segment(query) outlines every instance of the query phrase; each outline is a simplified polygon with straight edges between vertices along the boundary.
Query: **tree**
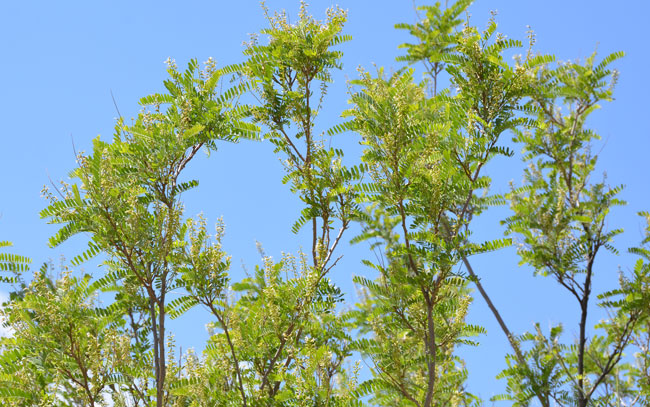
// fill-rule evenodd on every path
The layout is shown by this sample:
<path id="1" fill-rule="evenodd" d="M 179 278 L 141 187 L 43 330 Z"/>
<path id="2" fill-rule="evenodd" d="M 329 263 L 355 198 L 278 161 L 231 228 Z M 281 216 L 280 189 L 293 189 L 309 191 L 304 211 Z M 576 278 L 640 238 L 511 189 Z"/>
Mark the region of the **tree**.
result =
<path id="1" fill-rule="evenodd" d="M 512 389 L 518 402 L 523 403 L 535 393 L 547 406 L 553 401 L 560 404 L 585 406 L 597 400 L 597 389 L 610 375 L 630 341 L 641 311 L 637 310 L 627 315 L 621 313 L 608 324 L 601 326 L 607 332 L 605 337 L 595 336 L 590 342 L 587 337 L 587 321 L 597 254 L 602 249 L 617 252 L 612 244 L 613 238 L 623 231 L 617 229 L 606 231 L 606 218 L 611 208 L 624 203 L 615 197 L 622 188 L 608 188 L 604 182 L 590 183 L 597 158 L 591 155 L 591 141 L 598 136 L 586 127 L 586 119 L 597 107 L 600 100 L 610 100 L 617 75 L 606 67 L 613 61 L 623 56 L 621 52 L 609 56 L 596 66 L 594 54 L 582 65 L 571 63 L 561 65 L 556 69 L 545 68 L 539 75 L 539 91 L 532 97 L 538 124 L 533 131 L 520 133 L 515 140 L 523 144 L 529 166 L 524 187 L 513 192 L 510 197 L 514 214 L 505 221 L 509 232 L 521 235 L 521 244 L 518 251 L 523 263 L 529 263 L 538 274 L 551 276 L 577 300 L 580 310 L 578 328 L 579 333 L 576 346 L 569 348 L 558 343 L 562 327 L 554 327 L 548 339 L 537 327 L 537 333 L 523 338 L 535 342 L 535 349 L 539 349 L 546 360 L 529 362 L 530 367 L 538 361 L 546 367 L 541 371 L 532 370 L 528 365 L 523 367 L 526 379 L 522 389 L 521 378 L 514 377 Z M 560 114 L 560 106 L 568 107 L 568 115 Z"/>
<path id="2" fill-rule="evenodd" d="M 482 211 L 490 199 L 475 196 L 475 190 L 488 189 L 490 180 L 480 172 L 493 156 L 512 154 L 498 143 L 503 133 L 526 123 L 517 113 L 523 109 L 519 101 L 530 94 L 532 77 L 542 59 L 528 58 L 512 68 L 502 58 L 503 50 L 522 45 L 496 34 L 495 21 L 482 33 L 468 25 L 456 32 L 460 15 L 471 2 L 459 2 L 442 13 L 438 6 L 424 8 L 428 19 L 414 26 L 402 25 L 422 42 L 418 45 L 408 45 L 407 61 L 424 62 L 433 83 L 431 97 L 425 97 L 427 82 L 416 86 L 410 70 L 385 79 L 381 70 L 376 80 L 365 74 L 355 84 L 362 86 L 361 91 L 352 95 L 354 106 L 347 114 L 353 116 L 353 128 L 364 136 L 364 158 L 373 182 L 367 186 L 371 221 L 367 222 L 364 232 L 357 240 L 377 238 L 382 246 L 386 264 L 368 264 L 379 270 L 380 278 L 374 282 L 358 278 L 369 294 L 358 322 L 373 336 L 360 342 L 360 350 L 372 358 L 377 372 L 368 389 L 374 391 L 380 404 L 425 406 L 438 405 L 465 405 L 473 398 L 461 388 L 466 374 L 454 353 L 455 346 L 470 342 L 465 338 L 484 332 L 481 328 L 465 324 L 464 320 L 470 300 L 466 276 L 454 270 L 456 264 L 469 255 L 497 249 L 509 243 L 506 239 L 476 244 L 469 241 L 471 219 Z M 438 93 L 438 75 L 447 71 L 452 88 Z M 426 362 L 427 369 L 418 368 L 417 362 Z"/>
<path id="3" fill-rule="evenodd" d="M 166 384 L 167 364 L 165 349 L 167 295 L 172 290 L 180 286 L 179 273 L 182 257 L 183 208 L 180 199 L 181 193 L 197 185 L 196 181 L 182 181 L 180 177 L 184 168 L 203 147 L 214 149 L 216 140 L 236 141 L 238 137 L 249 135 L 253 128 L 239 120 L 243 112 L 234 106 L 236 96 L 246 89 L 242 86 L 231 88 L 222 95 L 217 95 L 216 86 L 223 75 L 228 74 L 233 68 L 216 69 L 211 61 L 202 72 L 196 61 L 191 61 L 185 72 L 180 73 L 174 63 L 170 62 L 168 71 L 171 79 L 164 82 L 169 94 L 152 95 L 141 100 L 143 106 L 153 106 L 152 110 L 141 113 L 132 125 L 128 126 L 118 120 L 112 144 L 95 139 L 93 154 L 89 156 L 79 156 L 79 167 L 73 174 L 81 182 L 63 190 L 65 198 L 60 200 L 51 194 L 51 205 L 41 213 L 52 222 L 64 225 L 50 242 L 53 247 L 79 232 L 90 232 L 92 236 L 89 249 L 82 257 L 86 258 L 101 251 L 109 255 L 110 278 L 104 280 L 108 285 L 120 279 L 124 287 L 122 292 L 126 297 L 143 296 L 142 307 L 135 311 L 146 313 L 152 340 L 156 407 L 166 406 L 169 396 Z M 170 106 L 163 112 L 159 111 L 162 104 Z"/>

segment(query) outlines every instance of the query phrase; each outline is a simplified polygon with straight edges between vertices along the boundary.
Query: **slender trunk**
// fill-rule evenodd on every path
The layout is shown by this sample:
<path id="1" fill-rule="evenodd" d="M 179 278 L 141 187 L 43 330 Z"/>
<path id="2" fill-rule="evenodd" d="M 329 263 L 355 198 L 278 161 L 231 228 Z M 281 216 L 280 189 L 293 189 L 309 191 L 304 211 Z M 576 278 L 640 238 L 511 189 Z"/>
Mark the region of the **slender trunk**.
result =
<path id="1" fill-rule="evenodd" d="M 437 62 L 435 63 L 434 64 L 434 69 L 433 67 L 434 73 L 433 77 L 434 83 L 434 94 L 433 92 L 434 98 L 437 94 L 437 83 L 438 71 L 438 67 L 439 63 Z"/>
<path id="2" fill-rule="evenodd" d="M 318 268 L 318 260 L 317 245 L 318 241 L 317 232 L 317 220 L 315 216 L 313 219 L 312 217 L 312 251 L 313 265 L 315 269 Z M 312 202 L 313 200 L 313 193 L 312 195 Z"/>
<path id="3" fill-rule="evenodd" d="M 152 322 L 153 349 L 154 353 L 154 365 L 156 388 L 156 407 L 164 407 L 164 391 L 165 367 L 164 356 L 165 358 L 164 337 L 164 321 L 165 317 L 164 308 L 158 301 L 160 312 L 156 312 L 156 299 L 150 296 L 149 301 L 149 309 Z"/>
<path id="4" fill-rule="evenodd" d="M 309 192 L 312 206 L 315 201 L 315 196 L 312 183 L 312 165 L 311 161 L 312 151 L 311 119 L 310 98 L 311 95 L 308 81 L 305 85 L 305 91 L 306 117 L 303 118 L 303 129 L 305 137 L 306 150 L 304 166 L 305 176 L 309 186 L 310 190 Z M 318 251 L 318 229 L 316 216 L 312 213 L 312 256 L 314 268 L 318 268 L 319 264 Z"/>
<path id="5" fill-rule="evenodd" d="M 433 317 L 433 309 L 435 305 L 435 294 L 431 295 L 422 285 L 420 288 L 426 304 L 427 310 L 427 336 L 425 339 L 425 346 L 427 361 L 428 376 L 427 381 L 427 390 L 423 407 L 431 407 L 436 378 L 435 370 L 436 368 L 436 353 L 437 349 L 435 335 L 435 323 Z M 408 261 L 408 265 L 412 270 L 415 275 L 419 275 L 419 271 L 411 253 L 410 241 L 408 231 L 406 224 L 406 216 L 403 201 L 398 201 L 398 207 L 401 219 L 402 230 L 404 234 L 405 246 L 407 250 Z"/>
<path id="6" fill-rule="evenodd" d="M 166 365 L 165 342 L 165 319 L 166 315 L 165 310 L 165 293 L 166 289 L 165 284 L 165 280 L 163 279 L 160 302 L 159 303 L 159 332 L 158 336 L 159 346 L 159 361 L 158 365 L 160 370 L 159 379 L 157 383 L 157 407 L 163 407 L 165 404 L 165 398 L 164 389 L 166 377 Z"/>
<path id="7" fill-rule="evenodd" d="M 427 365 L 428 371 L 427 390 L 423 407 L 431 407 L 433 399 L 436 376 L 436 353 L 437 349 L 433 316 L 433 309 L 434 305 L 432 300 L 427 306 L 427 320 L 428 340 L 426 344 L 427 354 Z"/>
<path id="8" fill-rule="evenodd" d="M 588 400 L 586 397 L 586 392 L 584 386 L 584 360 L 586 340 L 586 323 L 588 307 L 587 301 L 588 297 L 585 295 L 581 304 L 581 314 L 579 339 L 578 360 L 578 407 L 586 407 Z"/>
<path id="9" fill-rule="evenodd" d="M 157 315 L 155 307 L 155 299 L 150 294 L 149 303 L 149 310 L 151 319 L 152 329 L 153 342 L 154 360 L 154 368 L 155 376 L 156 388 L 158 388 L 158 384 L 160 380 L 159 352 L 159 348 L 158 343 L 159 342 L 157 320 Z M 157 406 L 161 407 L 160 401 L 157 396 Z"/>
<path id="10" fill-rule="evenodd" d="M 588 305 L 591 289 L 591 283 L 593 264 L 595 253 L 592 253 L 588 263 L 583 296 L 580 302 L 581 310 L 579 341 L 578 348 L 578 407 L 586 407 L 589 400 L 585 387 L 584 374 L 584 362 L 586 342 L 586 328 L 588 309 Z"/>

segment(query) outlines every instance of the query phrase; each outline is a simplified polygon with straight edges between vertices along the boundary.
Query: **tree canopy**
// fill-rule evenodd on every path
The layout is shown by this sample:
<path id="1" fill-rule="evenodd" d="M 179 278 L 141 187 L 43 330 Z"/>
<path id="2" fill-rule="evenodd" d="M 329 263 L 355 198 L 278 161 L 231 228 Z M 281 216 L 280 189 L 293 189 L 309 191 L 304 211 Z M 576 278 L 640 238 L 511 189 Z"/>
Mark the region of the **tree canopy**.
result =
<path id="1" fill-rule="evenodd" d="M 612 67 L 624 52 L 565 62 L 536 51 L 534 33 L 524 42 L 499 33 L 494 15 L 484 29 L 474 26 L 467 12 L 472 0 L 418 7 L 420 21 L 394 27 L 410 34 L 397 70 L 358 68 L 358 77 L 348 82 L 348 107 L 333 124 L 322 118 L 334 72 L 340 68 L 344 43 L 354 40 L 345 32 L 346 12 L 336 6 L 327 10 L 324 20 L 313 18 L 304 2 L 296 19 L 263 7 L 269 25 L 245 44 L 241 63 L 219 66 L 212 58 L 203 64 L 194 59 L 183 69 L 169 59 L 163 92 L 140 98 L 142 109 L 132 121 L 119 116 L 110 142 L 98 137 L 89 153 L 79 153 L 70 183 L 43 190 L 48 202 L 40 217 L 59 228 L 48 243 L 55 248 L 80 233 L 88 237 L 88 249 L 57 267 L 48 262 L 30 276 L 30 258 L 12 253 L 9 242 L 0 242 L 0 278 L 14 289 L 0 316 L 10 335 L 0 338 L 0 406 L 412 406 L 480 406 L 492 401 L 517 406 L 644 406 L 650 401 L 650 213 L 638 214 L 647 227 L 636 247 L 618 248 L 615 238 L 622 233 L 610 210 L 626 203 L 619 197 L 623 187 L 611 184 L 596 171 L 598 130 L 590 127 L 590 114 L 613 99 L 619 72 Z M 213 233 L 204 215 L 186 212 L 182 194 L 200 185 L 186 173 L 202 149 L 218 160 L 222 144 L 269 141 L 286 174 L 282 180 L 302 205 L 288 229 L 304 238 L 304 252 L 285 253 L 277 260 L 260 250 L 260 263 L 243 278 L 233 272 L 231 256 L 224 248 L 225 221 L 219 219 Z M 514 332 L 480 279 L 486 271 L 472 268 L 473 256 L 515 246 L 522 267 L 557 284 L 558 294 L 572 299 L 578 319 L 570 327 L 533 324 L 528 332 Z M 473 301 L 486 301 L 510 350 L 499 379 L 507 383 L 505 393 L 483 401 L 467 384 L 468 371 L 461 351 L 465 346 L 480 349 L 485 329 L 466 320 Z M 167 324 L 197 307 L 210 314 L 209 338 L 202 353 L 179 348 Z M 520 160 L 526 164 L 522 185 L 511 184 L 507 193 L 495 194 L 489 163 Z M 600 266 L 603 251 L 636 258 L 633 270 L 619 272 L 618 286 L 594 293 L 594 280 L 615 272 Z M 484 241 L 476 239 L 477 221 L 492 206 L 508 206 L 509 215 L 500 220 L 506 234 Z M 363 275 L 340 267 L 342 242 L 365 254 Z M 333 282 L 332 275 L 351 275 L 359 293 L 356 303 Z M 332 139 L 355 135 L 361 142 L 360 154 L 333 146 Z M 103 272 L 95 277 L 80 271 L 82 263 L 99 256 Z M 594 307 L 605 309 L 607 319 L 593 320 Z"/>

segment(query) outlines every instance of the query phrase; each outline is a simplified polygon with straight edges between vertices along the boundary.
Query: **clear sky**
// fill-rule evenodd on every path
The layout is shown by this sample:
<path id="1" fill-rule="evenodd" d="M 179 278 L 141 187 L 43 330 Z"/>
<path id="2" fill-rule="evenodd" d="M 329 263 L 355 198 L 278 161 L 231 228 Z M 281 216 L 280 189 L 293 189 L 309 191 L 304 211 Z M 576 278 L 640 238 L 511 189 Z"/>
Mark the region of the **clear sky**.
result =
<path id="1" fill-rule="evenodd" d="M 92 139 L 98 135 L 110 140 L 116 115 L 111 91 L 123 116 L 129 118 L 138 114 L 138 98 L 161 90 L 166 75 L 164 61 L 171 56 L 183 67 L 191 57 L 204 61 L 212 55 L 221 65 L 242 61 L 242 42 L 266 25 L 258 1 L 190 1 L 4 1 L 0 3 L 0 203 L 0 239 L 15 242 L 14 252 L 32 257 L 36 264 L 63 256 L 70 258 L 83 248 L 84 237 L 78 237 L 58 248 L 48 249 L 47 240 L 56 230 L 38 217 L 46 202 L 39 195 L 43 184 L 62 179 L 75 167 L 74 149 L 89 151 Z M 618 269 L 628 270 L 634 259 L 623 252 L 640 241 L 642 225 L 635 212 L 650 209 L 648 168 L 650 125 L 648 109 L 650 52 L 646 32 L 650 3 L 646 0 L 479 0 L 470 8 L 473 24 L 484 27 L 493 9 L 498 11 L 499 32 L 524 41 L 528 24 L 537 32 L 537 51 L 554 54 L 562 60 L 588 57 L 596 48 L 601 56 L 623 49 L 628 55 L 616 64 L 622 75 L 615 93 L 616 100 L 593 115 L 591 125 L 604 139 L 595 149 L 600 157 L 598 174 L 606 171 L 608 183 L 627 185 L 622 195 L 630 205 L 615 210 L 609 220 L 610 227 L 625 227 L 625 234 L 616 240 L 621 256 L 603 256 L 597 266 L 595 292 L 600 292 L 615 283 Z M 289 230 L 301 206 L 280 180 L 284 172 L 267 144 L 246 142 L 238 145 L 222 145 L 218 152 L 194 162 L 187 175 L 200 179 L 200 188 L 184 195 L 188 216 L 203 212 L 211 222 L 222 216 L 227 226 L 225 247 L 233 257 L 233 279 L 243 276 L 241 265 L 250 270 L 259 262 L 255 242 L 260 241 L 268 254 L 278 258 L 282 251 L 295 252 L 309 241 Z M 415 22 L 416 17 L 411 0 L 338 0 L 341 7 L 350 10 L 345 31 L 355 39 L 342 46 L 344 69 L 334 74 L 335 81 L 319 120 L 325 128 L 340 121 L 340 112 L 347 107 L 346 80 L 356 78 L 356 66 L 396 68 L 397 46 L 410 38 L 392 27 L 399 22 Z M 511 249 L 470 260 L 513 331 L 520 334 L 539 321 L 543 328 L 560 321 L 565 323 L 567 341 L 576 336 L 575 302 L 550 279 L 533 278 L 529 269 L 519 267 Z M 480 338 L 481 347 L 462 350 L 470 371 L 469 389 L 486 399 L 502 391 L 505 384 L 493 378 L 503 367 L 508 344 L 480 297 L 475 300 L 469 319 L 487 328 L 489 334 Z M 370 274 L 359 262 L 370 255 L 365 245 L 342 248 L 345 257 L 335 269 L 333 279 L 346 290 L 348 303 L 355 302 L 352 274 Z M 197 309 L 171 325 L 180 346 L 201 348 L 207 336 L 204 327 L 206 316 Z M 509 181 L 520 182 L 522 165 L 518 158 L 501 158 L 486 168 L 494 180 L 493 191 L 506 192 Z M 503 232 L 497 221 L 508 213 L 502 208 L 479 219 L 475 227 L 476 239 L 499 238 Z M 299 0 L 267 0 L 270 9 L 285 9 L 296 17 Z M 343 134 L 338 141 L 352 157 L 359 152 L 357 137 Z M 313 0 L 310 9 L 317 17 L 323 16 L 330 0 Z M 102 271 L 92 263 L 84 266 L 85 271 L 99 276 Z M 604 315 L 596 311 L 590 315 L 591 326 Z"/>

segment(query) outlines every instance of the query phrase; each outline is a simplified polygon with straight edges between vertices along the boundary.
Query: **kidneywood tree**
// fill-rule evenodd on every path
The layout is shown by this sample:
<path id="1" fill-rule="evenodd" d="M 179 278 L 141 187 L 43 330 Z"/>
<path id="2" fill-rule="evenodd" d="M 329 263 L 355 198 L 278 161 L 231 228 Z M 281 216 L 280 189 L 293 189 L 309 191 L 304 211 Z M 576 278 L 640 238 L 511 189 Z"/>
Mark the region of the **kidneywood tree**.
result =
<path id="1" fill-rule="evenodd" d="M 608 66 L 623 55 L 618 52 L 597 63 L 594 55 L 582 63 L 555 63 L 553 56 L 534 55 L 532 34 L 524 55 L 510 59 L 523 45 L 498 33 L 493 15 L 484 31 L 472 26 L 465 16 L 472 0 L 420 7 L 421 21 L 396 25 L 413 36 L 399 60 L 410 65 L 388 75 L 382 67 L 374 74 L 360 68 L 357 79 L 350 81 L 350 106 L 339 125 L 320 120 L 334 75 L 342 67 L 340 46 L 352 39 L 343 33 L 347 12 L 331 7 L 322 21 L 310 16 L 304 2 L 293 24 L 286 13 L 265 11 L 269 25 L 246 44 L 243 63 L 218 69 L 211 59 L 201 68 L 194 59 L 183 72 L 170 60 L 165 92 L 141 98 L 143 109 L 130 124 L 119 118 L 112 141 L 95 140 L 91 154 L 79 154 L 72 184 L 46 195 L 51 202 L 41 215 L 61 227 L 49 242 L 54 247 L 81 233 L 89 237 L 89 249 L 71 260 L 73 266 L 101 254 L 104 273 L 97 279 L 76 276 L 67 268 L 55 279 L 43 269 L 27 284 L 14 274 L 27 270 L 28 258 L 0 253 L 1 281 L 22 283 L 0 313 L 12 336 L 0 340 L 0 404 L 9 406 L 58 405 L 86 406 L 237 407 L 477 406 L 483 403 L 467 384 L 468 371 L 458 349 L 465 345 L 477 346 L 484 328 L 467 323 L 474 285 L 488 304 L 513 350 L 500 377 L 506 381 L 506 394 L 494 398 L 519 406 L 597 406 L 646 405 L 650 396 L 650 275 L 649 228 L 640 246 L 628 250 L 639 258 L 630 276 L 622 272 L 617 288 L 594 294 L 594 281 L 604 273 L 598 260 L 603 251 L 617 252 L 613 240 L 622 231 L 609 228 L 612 208 L 623 203 L 617 196 L 622 189 L 596 180 L 595 134 L 586 122 L 600 102 L 611 100 L 617 73 Z M 285 170 L 284 179 L 302 206 L 291 229 L 302 240 L 307 252 L 271 258 L 260 247 L 261 263 L 240 278 L 231 269 L 231 258 L 224 248 L 225 224 L 220 220 L 213 235 L 204 217 L 188 218 L 181 195 L 199 184 L 183 175 L 201 150 L 216 151 L 218 142 L 235 142 L 243 138 L 270 141 Z M 531 266 L 535 274 L 551 278 L 577 303 L 576 338 L 572 343 L 560 327 L 514 335 L 481 283 L 480 274 L 470 264 L 471 256 L 509 246 L 514 240 L 523 264 Z M 167 324 L 170 318 L 182 318 L 191 307 L 202 307 L 211 318 L 205 350 L 178 354 Z M 504 139 L 511 133 L 524 150 L 524 185 L 503 196 L 490 195 L 489 161 L 515 156 Z M 492 204 L 510 204 L 506 236 L 485 242 L 474 241 L 475 220 Z M 341 246 L 347 241 L 369 243 L 375 259 L 364 261 L 369 274 L 343 268 Z M 354 273 L 360 300 L 353 306 L 329 277 Z M 358 160 L 331 146 L 334 137 L 360 136 L 362 151 Z M 608 318 L 593 323 L 594 303 L 605 309 Z M 359 373 L 362 362 L 371 372 Z M 424 80 L 415 80 L 421 66 Z"/>
<path id="2" fill-rule="evenodd" d="M 181 193 L 196 185 L 197 181 L 182 181 L 181 172 L 203 147 L 215 148 L 217 140 L 235 141 L 240 136 L 249 134 L 251 126 L 240 122 L 241 111 L 234 106 L 234 98 L 244 87 L 235 87 L 220 95 L 216 91 L 217 83 L 229 69 L 217 70 L 210 61 L 202 72 L 194 60 L 183 73 L 171 62 L 169 66 L 170 79 L 165 82 L 168 93 L 143 98 L 141 103 L 152 108 L 141 113 L 133 124 L 127 126 L 122 119 L 118 122 L 112 144 L 95 139 L 92 155 L 79 155 L 79 167 L 72 175 L 80 182 L 64 189 L 64 199 L 57 199 L 53 194 L 51 204 L 41 214 L 52 222 L 64 225 L 50 242 L 54 247 L 80 232 L 90 232 L 90 246 L 83 258 L 102 252 L 106 254 L 109 273 L 101 282 L 107 286 L 119 281 L 121 297 L 127 300 L 136 297 L 134 313 L 146 314 L 146 331 L 150 334 L 156 407 L 168 405 L 169 391 L 167 384 L 166 327 L 168 296 L 171 291 L 181 286 L 180 271 L 183 266 L 183 208 L 180 198 Z"/>
<path id="3" fill-rule="evenodd" d="M 523 145 L 526 160 L 529 164 L 525 174 L 525 185 L 509 194 L 513 215 L 505 220 L 508 233 L 518 235 L 520 261 L 532 266 L 536 274 L 553 277 L 562 289 L 575 299 L 578 307 L 577 338 L 573 347 L 561 342 L 562 325 L 553 327 L 549 335 L 544 334 L 538 324 L 535 332 L 522 336 L 521 340 L 532 344 L 530 350 L 519 356 L 501 376 L 508 378 L 510 396 L 505 397 L 522 406 L 535 396 L 543 405 L 576 405 L 580 407 L 613 403 L 618 386 L 614 372 L 621 361 L 625 350 L 633 340 L 636 327 L 647 316 L 647 311 L 627 299 L 613 302 L 612 298 L 625 293 L 633 298 L 643 295 L 649 277 L 642 262 L 638 264 L 632 281 L 622 279 L 620 289 L 601 295 L 605 307 L 610 310 L 610 319 L 597 325 L 595 333 L 588 335 L 591 328 L 588 318 L 593 300 L 593 281 L 599 276 L 597 257 L 604 250 L 617 253 L 612 240 L 623 230 L 608 228 L 608 216 L 612 208 L 624 203 L 616 197 L 622 188 L 608 186 L 605 181 L 593 182 L 597 158 L 592 152 L 592 142 L 599 136 L 586 125 L 588 116 L 599 107 L 599 102 L 611 100 L 617 73 L 608 68 L 609 64 L 624 55 L 616 52 L 597 64 L 594 54 L 583 63 L 567 63 L 554 68 L 546 67 L 539 72 L 537 88 L 531 106 L 537 121 L 535 128 L 518 134 L 515 140 Z M 633 252 L 644 255 L 643 249 L 634 249 Z"/>
<path id="4" fill-rule="evenodd" d="M 522 99 L 530 94 L 533 75 L 542 59 L 529 58 L 512 66 L 504 62 L 503 51 L 522 44 L 496 34 L 496 23 L 492 21 L 483 33 L 467 24 L 460 28 L 460 18 L 470 2 L 460 2 L 443 12 L 437 6 L 423 8 L 427 13 L 427 19 L 414 26 L 403 25 L 421 42 L 417 45 L 407 44 L 408 54 L 404 59 L 412 62 L 423 61 L 431 81 L 415 85 L 410 69 L 386 78 L 381 70 L 376 79 L 365 73 L 355 83 L 362 89 L 352 95 L 353 109 L 347 112 L 353 119 L 351 127 L 362 135 L 365 148 L 363 158 L 372 181 L 364 186 L 368 211 L 363 233 L 357 240 L 374 239 L 383 259 L 378 263 L 367 263 L 379 272 L 378 280 L 357 279 L 367 292 L 356 314 L 358 322 L 369 337 L 358 341 L 358 349 L 373 361 L 376 377 L 365 384 L 365 390 L 374 394 L 374 400 L 381 405 L 466 405 L 476 400 L 464 390 L 465 371 L 455 352 L 457 345 L 473 343 L 466 338 L 484 331 L 479 327 L 467 325 L 464 319 L 471 299 L 467 290 L 468 277 L 455 266 L 467 256 L 496 249 L 507 244 L 507 239 L 475 244 L 470 241 L 470 221 L 483 210 L 489 199 L 474 194 L 489 187 L 490 179 L 481 173 L 486 163 L 496 155 L 511 155 L 499 140 L 502 134 L 527 122 L 520 116 Z M 451 86 L 447 89 L 439 90 L 439 75 L 446 72 Z"/>

